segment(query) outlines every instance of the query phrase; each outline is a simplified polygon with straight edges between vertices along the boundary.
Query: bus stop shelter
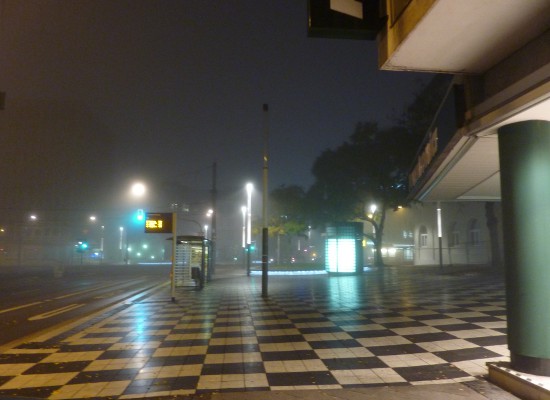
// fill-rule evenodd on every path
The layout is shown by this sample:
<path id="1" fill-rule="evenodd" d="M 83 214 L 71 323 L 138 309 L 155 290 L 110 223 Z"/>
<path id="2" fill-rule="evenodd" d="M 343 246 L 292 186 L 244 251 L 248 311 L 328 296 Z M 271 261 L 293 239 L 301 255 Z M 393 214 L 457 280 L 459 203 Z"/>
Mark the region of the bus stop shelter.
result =
<path id="1" fill-rule="evenodd" d="M 174 288 L 193 288 L 202 289 L 210 277 L 211 250 L 211 241 L 202 236 L 182 235 L 177 235 L 174 269 L 172 275 Z"/>

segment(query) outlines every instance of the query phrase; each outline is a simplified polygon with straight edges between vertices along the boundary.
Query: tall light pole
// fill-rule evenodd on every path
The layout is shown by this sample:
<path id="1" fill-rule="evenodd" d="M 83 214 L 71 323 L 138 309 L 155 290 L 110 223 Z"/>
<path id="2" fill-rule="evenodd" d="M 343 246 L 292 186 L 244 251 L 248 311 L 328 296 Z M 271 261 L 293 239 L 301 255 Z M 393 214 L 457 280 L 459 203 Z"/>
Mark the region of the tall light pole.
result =
<path id="1" fill-rule="evenodd" d="M 23 221 L 19 229 L 18 242 L 18 252 L 17 256 L 18 264 L 20 267 L 23 259 L 23 246 L 24 248 L 23 239 L 23 230 L 27 231 L 28 229 L 28 225 L 26 220 L 23 220 Z M 33 214 L 29 215 L 28 219 L 31 223 L 35 222 L 39 219 L 38 218 L 36 214 Z"/>
<path id="2" fill-rule="evenodd" d="M 120 226 L 122 227 L 119 227 L 120 236 L 119 237 L 119 249 L 121 253 L 122 260 L 124 261 L 123 243 L 123 241 L 124 227 Z"/>
<path id="3" fill-rule="evenodd" d="M 147 189 L 144 183 L 139 181 L 135 181 L 131 186 L 129 192 L 131 198 L 135 200 L 136 199 L 140 199 L 144 197 L 147 191 Z M 128 248 L 130 244 L 129 242 L 130 230 L 129 226 L 126 233 L 126 254 L 125 259 L 127 264 L 129 264 L 129 250 Z M 143 221 L 139 218 L 144 218 L 144 213 L 142 209 L 137 210 L 142 213 L 140 215 L 138 212 L 138 219 L 141 223 Z"/>
<path id="4" fill-rule="evenodd" d="M 214 233 L 214 211 L 213 209 L 209 209 L 206 214 L 206 217 L 210 219 L 211 224 L 210 225 L 211 228 L 210 233 L 211 240 L 212 240 L 215 238 L 213 237 Z M 208 224 L 205 224 L 204 227 L 205 235 L 205 239 L 208 239 Z"/>
<path id="5" fill-rule="evenodd" d="M 251 253 L 250 255 L 251 247 L 251 219 L 252 215 L 251 210 L 251 200 L 253 187 L 253 183 L 247 183 L 245 188 L 247 193 L 247 230 L 246 239 L 247 261 L 247 275 L 250 275 L 250 271 Z"/>
<path id="6" fill-rule="evenodd" d="M 246 205 L 241 207 L 242 217 L 242 245 L 243 261 L 245 269 L 246 269 L 246 221 L 247 209 Z"/>
<path id="7" fill-rule="evenodd" d="M 438 237 L 439 255 L 439 261 L 440 271 L 443 267 L 443 259 L 442 238 L 442 214 L 441 205 L 439 201 L 437 204 L 436 216 L 437 214 L 437 233 Z"/>
<path id="8" fill-rule="evenodd" d="M 104 231 L 105 227 L 106 226 L 102 225 L 100 227 L 101 230 L 100 235 L 100 254 L 101 252 L 100 258 L 100 262 L 103 262 L 104 258 Z M 89 218 L 90 222 L 94 224 L 97 222 L 97 218 L 95 215 L 91 215 Z"/>
<path id="9" fill-rule="evenodd" d="M 263 207 L 262 214 L 263 225 L 262 230 L 262 297 L 267 297 L 268 293 L 268 216 L 267 212 L 268 194 L 268 159 L 269 137 L 268 108 L 268 104 L 263 104 L 264 124 L 264 137 L 263 160 L 263 190 L 262 203 Z"/>

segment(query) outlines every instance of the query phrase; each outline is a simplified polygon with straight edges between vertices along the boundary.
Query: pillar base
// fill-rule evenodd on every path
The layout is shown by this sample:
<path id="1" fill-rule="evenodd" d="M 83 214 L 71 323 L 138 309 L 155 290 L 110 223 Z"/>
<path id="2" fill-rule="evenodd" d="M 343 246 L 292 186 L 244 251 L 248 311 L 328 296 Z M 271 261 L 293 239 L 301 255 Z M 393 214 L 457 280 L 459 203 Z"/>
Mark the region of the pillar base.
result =
<path id="1" fill-rule="evenodd" d="M 534 375 L 545 376 L 550 377 L 550 359 L 540 358 L 516 354 L 511 352 L 510 356 L 511 360 L 511 368 L 518 371 L 523 372 Z"/>

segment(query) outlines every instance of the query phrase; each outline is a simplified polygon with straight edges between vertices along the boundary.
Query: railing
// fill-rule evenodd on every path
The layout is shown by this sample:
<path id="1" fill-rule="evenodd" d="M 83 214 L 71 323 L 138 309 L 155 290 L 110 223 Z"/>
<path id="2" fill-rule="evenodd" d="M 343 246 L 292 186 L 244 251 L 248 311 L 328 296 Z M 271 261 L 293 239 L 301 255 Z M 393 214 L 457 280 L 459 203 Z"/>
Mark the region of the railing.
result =
<path id="1" fill-rule="evenodd" d="M 413 166 L 409 173 L 409 189 L 414 188 L 417 183 L 421 180 L 432 163 L 445 148 L 452 138 L 456 133 L 458 128 L 463 125 L 463 91 L 462 86 L 453 81 L 450 85 L 417 152 Z"/>

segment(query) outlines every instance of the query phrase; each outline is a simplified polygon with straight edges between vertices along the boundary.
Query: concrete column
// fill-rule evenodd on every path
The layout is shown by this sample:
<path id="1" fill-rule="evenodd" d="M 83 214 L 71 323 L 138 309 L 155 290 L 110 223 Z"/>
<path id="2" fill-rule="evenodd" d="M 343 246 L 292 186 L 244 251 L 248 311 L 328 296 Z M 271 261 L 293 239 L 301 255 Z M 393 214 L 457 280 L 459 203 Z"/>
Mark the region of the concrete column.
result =
<path id="1" fill-rule="evenodd" d="M 506 275 L 508 333 L 508 344 L 511 354 L 511 367 L 516 370 L 538 375 L 550 376 L 550 121 L 533 120 L 510 124 L 498 129 L 500 161 L 503 220 L 503 232 Z"/>

